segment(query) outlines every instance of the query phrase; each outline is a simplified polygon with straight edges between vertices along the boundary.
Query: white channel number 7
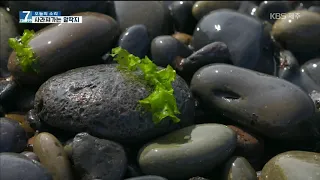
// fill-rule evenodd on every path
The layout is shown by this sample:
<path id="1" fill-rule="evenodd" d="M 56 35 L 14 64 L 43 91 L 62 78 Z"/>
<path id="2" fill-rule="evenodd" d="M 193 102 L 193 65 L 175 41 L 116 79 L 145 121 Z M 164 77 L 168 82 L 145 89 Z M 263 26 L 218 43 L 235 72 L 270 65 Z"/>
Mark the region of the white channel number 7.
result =
<path id="1" fill-rule="evenodd" d="M 24 19 L 25 23 L 26 22 L 30 13 L 30 11 L 22 11 L 22 12 L 27 14 Z"/>

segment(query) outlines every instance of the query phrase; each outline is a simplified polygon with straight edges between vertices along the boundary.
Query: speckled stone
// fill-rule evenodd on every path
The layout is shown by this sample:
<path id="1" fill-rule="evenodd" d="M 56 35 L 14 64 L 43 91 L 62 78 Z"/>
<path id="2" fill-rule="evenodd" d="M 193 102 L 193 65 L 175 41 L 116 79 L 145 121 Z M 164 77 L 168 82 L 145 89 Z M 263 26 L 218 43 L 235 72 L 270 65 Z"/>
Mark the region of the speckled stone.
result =
<path id="1" fill-rule="evenodd" d="M 40 87 L 36 95 L 35 102 L 35 111 L 40 119 L 44 122 L 54 127 L 64 130 L 77 133 L 83 132 L 87 132 L 94 136 L 101 137 L 119 142 L 132 142 L 145 141 L 171 131 L 177 128 L 193 124 L 194 102 L 188 87 L 181 77 L 177 76 L 173 83 L 174 93 L 180 113 L 179 117 L 181 118 L 180 124 L 174 124 L 169 117 L 156 126 L 152 120 L 151 112 L 143 113 L 137 109 L 138 101 L 146 97 L 150 94 L 150 89 L 138 74 L 131 73 L 117 70 L 117 64 L 108 64 L 106 65 L 99 65 L 80 68 L 69 71 L 58 75 L 51 78 Z"/>

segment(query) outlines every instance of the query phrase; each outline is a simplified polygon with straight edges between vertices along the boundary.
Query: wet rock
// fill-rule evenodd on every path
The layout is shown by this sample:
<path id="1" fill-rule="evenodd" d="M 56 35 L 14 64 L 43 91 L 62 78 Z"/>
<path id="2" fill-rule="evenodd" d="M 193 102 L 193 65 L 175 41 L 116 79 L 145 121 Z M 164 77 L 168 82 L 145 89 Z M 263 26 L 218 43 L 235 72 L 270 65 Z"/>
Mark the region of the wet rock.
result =
<path id="1" fill-rule="evenodd" d="M 113 15 L 119 24 L 122 31 L 131 26 L 137 24 L 142 24 L 146 26 L 148 30 L 151 39 L 157 36 L 162 35 L 166 35 L 171 34 L 173 30 L 173 26 L 172 21 L 170 15 L 169 9 L 164 6 L 160 1 L 114 1 L 114 10 L 115 14 Z"/>
<path id="2" fill-rule="evenodd" d="M 248 161 L 245 158 L 241 157 L 234 157 L 230 158 L 225 165 L 224 176 L 224 180 L 236 180 L 240 179 L 251 180 L 257 180 L 257 176 L 255 171 Z"/>
<path id="3" fill-rule="evenodd" d="M 21 153 L 23 155 L 32 160 L 40 162 L 39 158 L 38 157 L 34 152 L 25 151 Z"/>
<path id="4" fill-rule="evenodd" d="M 288 151 L 290 152 L 285 152 L 278 155 L 271 159 L 264 167 L 262 171 L 260 179 L 263 180 L 272 180 L 276 179 L 281 180 L 287 180 L 316 179 L 320 179 L 320 160 L 319 162 L 320 157 L 319 153 L 302 151 Z"/>
<path id="5" fill-rule="evenodd" d="M 194 3 L 191 1 L 174 1 L 169 7 L 170 12 L 173 19 L 174 25 L 176 31 L 183 32 L 188 34 L 192 34 L 197 22 L 193 15 L 192 14 L 192 8 Z"/>
<path id="6" fill-rule="evenodd" d="M 320 13 L 320 6 L 312 6 L 308 8 L 308 11 L 317 12 L 315 13 Z"/>
<path id="7" fill-rule="evenodd" d="M 54 127 L 62 129 L 71 132 L 87 132 L 98 137 L 124 142 L 135 142 L 148 140 L 155 137 L 171 131 L 177 128 L 193 124 L 194 103 L 189 90 L 185 82 L 178 75 L 173 84 L 174 92 L 178 107 L 181 113 L 179 116 L 181 120 L 179 124 L 173 124 L 170 118 L 165 119 L 159 124 L 155 125 L 149 112 L 143 114 L 136 109 L 139 100 L 148 96 L 151 88 L 147 86 L 138 74 L 124 72 L 117 69 L 115 64 L 109 64 L 107 65 L 99 65 L 75 69 L 51 78 L 40 87 L 36 95 L 35 104 L 35 109 L 38 116 L 42 121 Z"/>
<path id="8" fill-rule="evenodd" d="M 308 118 L 312 117 L 315 112 L 315 107 L 309 96 L 301 89 L 295 85 L 287 81 L 271 76 L 235 66 L 223 64 L 205 66 L 196 72 L 191 81 L 191 90 L 194 94 L 208 108 L 220 110 L 222 114 L 239 123 L 249 128 L 259 132 L 266 136 L 281 139 L 292 139 L 310 136 L 310 126 L 306 126 Z"/>
<path id="9" fill-rule="evenodd" d="M 7 79 L 1 79 L 0 82 L 0 103 L 5 111 L 14 111 L 15 109 L 15 98 L 19 88 L 17 83 L 10 78 L 5 78 Z"/>
<path id="10" fill-rule="evenodd" d="M 141 176 L 143 175 L 140 169 L 136 163 L 133 163 L 135 164 L 129 162 L 127 166 L 127 170 L 125 176 L 125 178 L 129 178 Z M 127 157 L 129 156 L 131 155 L 127 155 Z"/>
<path id="11" fill-rule="evenodd" d="M 235 150 L 234 155 L 238 156 L 242 156 L 246 158 L 255 169 L 260 169 L 261 167 L 261 159 L 264 153 L 264 142 L 262 138 L 255 135 L 242 128 L 236 126 L 230 125 L 227 126 L 236 132 L 237 136 L 237 145 Z"/>
<path id="12" fill-rule="evenodd" d="M 207 45 L 202 48 L 186 58 L 176 58 L 173 64 L 175 68 L 181 76 L 185 79 L 190 80 L 195 72 L 202 67 L 209 64 L 218 63 L 224 63 L 231 64 L 230 55 L 229 49 L 228 48 L 226 44 L 222 42 L 215 42 Z"/>
<path id="13" fill-rule="evenodd" d="M 75 16 L 82 16 L 82 23 L 72 24 L 68 23 L 56 24 L 52 24 L 38 32 L 35 35 L 28 44 L 34 52 L 37 58 L 37 62 L 35 66 L 36 72 L 32 69 L 28 71 L 23 71 L 20 65 L 16 59 L 16 53 L 14 52 L 9 56 L 8 68 L 15 80 L 21 84 L 34 85 L 39 85 L 52 76 L 75 68 L 100 63 L 102 55 L 109 51 L 113 46 L 120 33 L 120 30 L 116 21 L 109 16 L 103 14 L 91 12 L 85 12 L 81 13 L 73 14 Z"/>
<path id="14" fill-rule="evenodd" d="M 238 12 L 251 16 L 255 16 L 256 15 L 256 11 L 258 8 L 258 7 L 254 2 L 250 1 L 241 1 L 240 8 L 239 6 Z"/>
<path id="15" fill-rule="evenodd" d="M 277 19 L 278 18 L 273 18 L 273 14 L 276 13 L 280 13 L 280 14 L 289 12 L 290 11 L 293 9 L 289 1 L 264 1 L 262 2 L 261 2 L 257 10 L 257 11 L 256 15 L 262 20 L 267 21 L 273 24 Z"/>
<path id="16" fill-rule="evenodd" d="M 33 144 L 33 150 L 40 160 L 41 164 L 48 169 L 48 170 L 52 175 L 54 180 L 73 180 L 70 163 L 67 155 L 64 150 L 63 146 L 61 144 L 58 139 L 51 134 L 49 133 L 44 132 L 35 136 Z"/>
<path id="17" fill-rule="evenodd" d="M 192 12 L 193 15 L 198 21 L 206 15 L 215 10 L 222 9 L 231 9 L 236 10 L 239 8 L 240 4 L 240 2 L 238 1 L 198 1 L 193 5 Z"/>
<path id="18" fill-rule="evenodd" d="M 166 180 L 168 179 L 158 176 L 150 175 L 147 175 L 143 176 L 137 177 L 125 179 L 126 180 Z"/>
<path id="19" fill-rule="evenodd" d="M 301 66 L 302 71 L 308 75 L 316 84 L 320 86 L 320 58 L 315 58 L 317 59 L 313 59 L 307 62 Z"/>
<path id="20" fill-rule="evenodd" d="M 148 34 L 147 29 L 145 25 L 134 25 L 130 27 L 123 32 L 119 39 L 118 45 L 132 54 L 141 58 L 145 57 L 147 54 L 149 50 L 151 41 Z"/>
<path id="21" fill-rule="evenodd" d="M 23 129 L 17 121 L 2 117 L 1 119 L 0 117 L 0 136 L 1 134 L 0 143 L 0 152 L 22 152 L 25 147 L 26 147 L 27 143 L 27 138 L 25 130 Z"/>
<path id="22" fill-rule="evenodd" d="M 75 13 L 90 11 L 91 12 L 96 12 L 105 14 L 109 12 L 113 4 L 109 1 L 8 1 L 7 6 L 10 10 L 9 13 L 13 15 L 17 19 L 19 19 L 19 12 L 22 9 L 33 11 L 55 11 L 53 10 L 61 11 L 63 17 L 64 16 L 69 16 Z M 22 30 L 25 29 L 30 29 L 39 30 L 50 24 L 27 24 L 23 23 L 25 24 L 19 24 Z"/>
<path id="23" fill-rule="evenodd" d="M 10 38 L 15 37 L 19 35 L 18 30 L 16 26 L 16 23 L 13 18 L 4 8 L 0 7 L 0 25 L 1 23 L 0 32 L 1 30 L 0 37 L 0 47 L 1 45 L 0 52 L 0 77 L 8 77 L 10 73 L 9 72 L 7 68 L 8 59 L 10 54 L 12 51 L 13 50 L 9 47 L 8 40 Z"/>
<path id="24" fill-rule="evenodd" d="M 272 33 L 271 33 L 275 40 L 281 44 L 283 48 L 291 51 L 295 54 L 304 53 L 319 53 L 320 39 L 320 14 L 304 10 L 302 11 L 293 11 L 289 12 L 297 16 L 295 18 L 285 19 L 283 18 L 276 21 L 273 26 Z M 298 59 L 300 62 L 299 58 Z"/>
<path id="25" fill-rule="evenodd" d="M 31 128 L 29 124 L 26 120 L 25 114 L 21 113 L 8 113 L 10 114 L 6 114 L 5 117 L 15 121 L 19 122 L 20 126 L 24 129 L 28 136 L 29 137 L 30 137 L 35 133 L 33 129 Z"/>
<path id="26" fill-rule="evenodd" d="M 188 34 L 177 32 L 171 36 L 173 37 L 185 45 L 188 46 L 190 45 L 192 38 L 192 36 Z"/>
<path id="27" fill-rule="evenodd" d="M 191 44 L 196 51 L 206 45 L 217 41 L 224 42 L 228 47 L 230 51 L 232 61 L 234 65 L 250 69 L 269 74 L 272 74 L 274 70 L 273 53 L 273 48 L 271 44 L 271 40 L 268 34 L 265 30 L 264 24 L 258 20 L 252 17 L 230 10 L 221 9 L 212 12 L 201 20 L 198 24 L 193 35 L 193 39 Z"/>
<path id="28" fill-rule="evenodd" d="M 209 179 L 201 177 L 193 177 L 188 180 L 209 180 Z"/>
<path id="29" fill-rule="evenodd" d="M 121 180 L 126 172 L 127 160 L 123 147 L 119 144 L 108 140 L 102 139 L 97 138 L 92 136 L 87 133 L 78 133 L 70 144 L 66 145 L 71 147 L 71 158 L 77 175 L 79 180 L 100 179 Z"/>
<path id="30" fill-rule="evenodd" d="M 142 147 L 138 156 L 139 165 L 144 173 L 158 175 L 171 179 L 186 179 L 209 171 L 220 164 L 230 156 L 236 146 L 236 136 L 234 132 L 226 126 L 219 124 L 202 124 L 200 125 L 194 125 L 172 132 L 149 143 Z"/>
<path id="31" fill-rule="evenodd" d="M 38 179 L 45 180 L 53 180 L 51 174 L 39 163 L 35 161 L 32 161 L 23 155 L 14 153 L 0 153 L 0 166 L 1 170 L 0 177 L 1 180 L 16 180 L 20 179 L 27 180 L 34 180 Z"/>
<path id="32" fill-rule="evenodd" d="M 159 66 L 166 67 L 167 65 L 171 65 L 175 59 L 175 58 L 180 57 L 187 57 L 192 54 L 192 51 L 186 46 L 176 39 L 171 36 L 165 35 L 167 36 L 159 36 L 154 39 L 153 40 L 151 44 L 151 50 L 152 60 L 155 64 Z"/>

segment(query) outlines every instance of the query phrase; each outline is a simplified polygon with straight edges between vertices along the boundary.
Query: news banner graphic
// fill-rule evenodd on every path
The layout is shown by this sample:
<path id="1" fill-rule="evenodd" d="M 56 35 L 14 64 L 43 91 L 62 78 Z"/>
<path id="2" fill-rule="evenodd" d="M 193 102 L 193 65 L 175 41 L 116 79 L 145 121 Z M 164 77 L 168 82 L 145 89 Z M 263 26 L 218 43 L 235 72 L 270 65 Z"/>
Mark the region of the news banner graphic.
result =
<path id="1" fill-rule="evenodd" d="M 19 23 L 62 23 L 82 23 L 82 16 L 61 16 L 61 11 L 19 11 Z"/>

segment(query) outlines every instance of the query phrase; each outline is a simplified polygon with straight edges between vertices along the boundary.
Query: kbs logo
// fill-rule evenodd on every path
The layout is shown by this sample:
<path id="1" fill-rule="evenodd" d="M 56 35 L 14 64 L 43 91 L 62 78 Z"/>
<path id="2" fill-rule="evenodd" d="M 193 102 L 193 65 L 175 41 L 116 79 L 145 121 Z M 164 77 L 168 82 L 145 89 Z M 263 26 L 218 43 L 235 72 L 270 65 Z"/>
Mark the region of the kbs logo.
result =
<path id="1" fill-rule="evenodd" d="M 286 19 L 291 20 L 295 19 L 299 19 L 300 15 L 300 13 L 270 13 L 270 18 L 271 20 Z"/>

